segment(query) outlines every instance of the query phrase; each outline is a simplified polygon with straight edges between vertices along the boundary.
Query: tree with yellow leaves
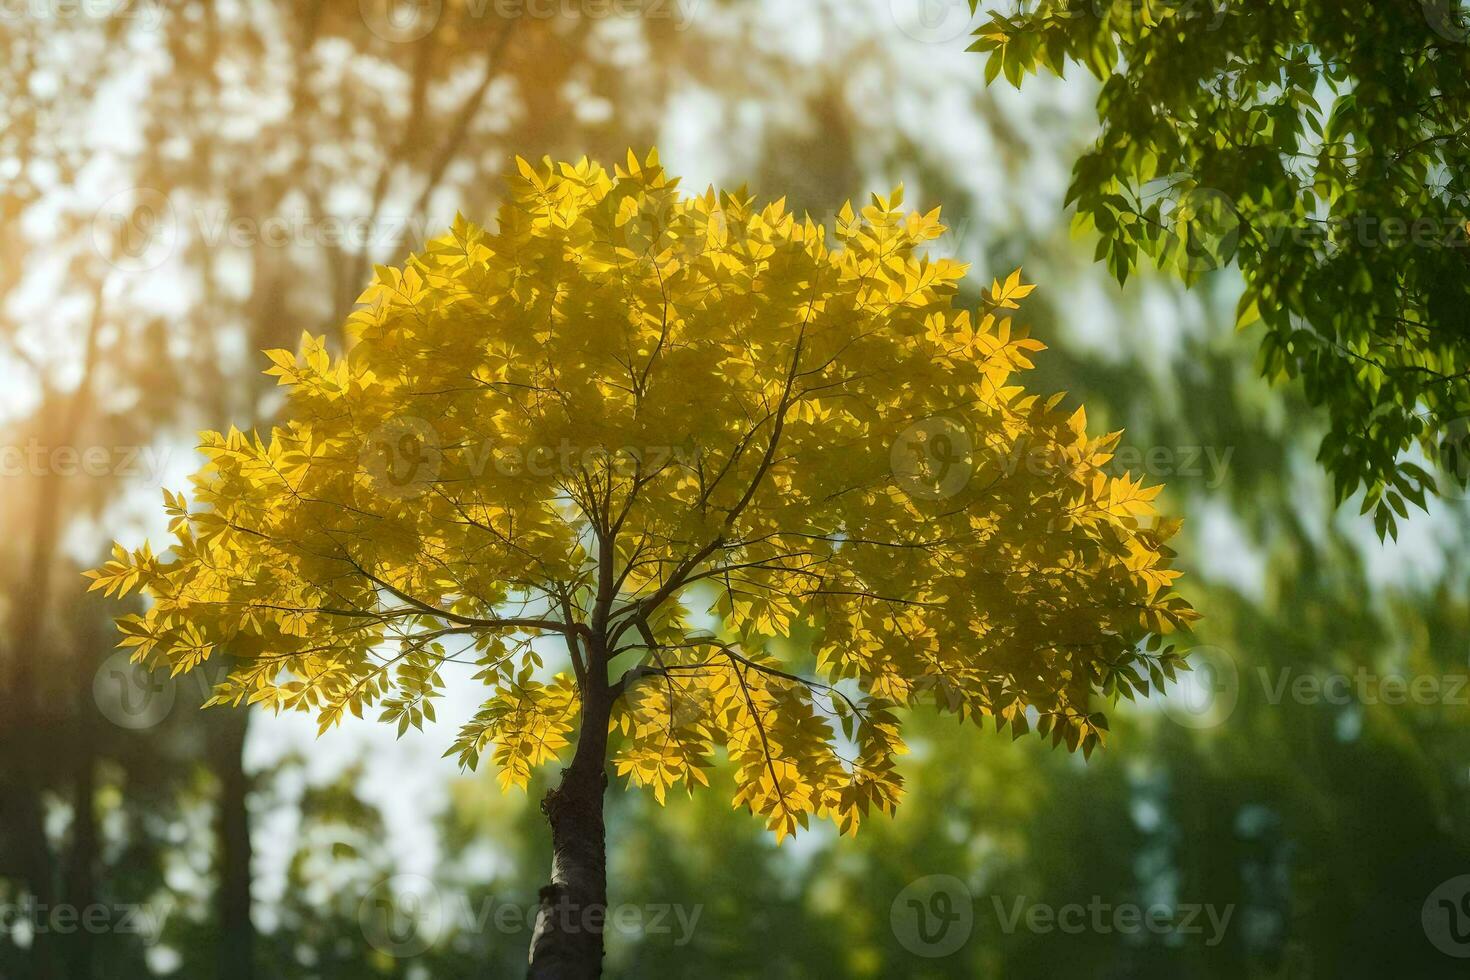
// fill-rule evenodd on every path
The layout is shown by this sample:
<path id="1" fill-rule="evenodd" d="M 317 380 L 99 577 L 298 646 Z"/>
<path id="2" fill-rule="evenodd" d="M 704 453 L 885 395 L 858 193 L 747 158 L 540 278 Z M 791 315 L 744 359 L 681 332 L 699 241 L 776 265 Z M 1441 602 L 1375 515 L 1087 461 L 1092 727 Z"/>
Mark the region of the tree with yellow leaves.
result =
<path id="1" fill-rule="evenodd" d="M 721 749 L 733 764 L 734 798 L 784 839 L 817 815 L 851 834 L 868 814 L 897 806 L 903 713 L 924 706 L 1091 752 L 1107 731 L 1098 699 L 1134 696 L 1172 677 L 1182 658 L 1163 638 L 1195 615 L 1171 587 L 1171 523 L 1154 516 L 1154 488 L 1104 471 L 1119 435 L 1089 436 L 1085 417 L 1014 383 L 1042 347 L 1010 319 L 1030 287 L 1016 274 L 988 289 L 977 313 L 952 308 L 965 266 L 925 252 L 943 230 L 938 213 L 903 214 L 901 192 L 840 213 L 833 231 L 741 192 L 684 197 L 656 160 L 630 155 L 622 168 L 519 161 L 493 233 L 462 220 L 400 268 L 380 268 L 348 325 L 348 351 L 334 358 L 319 339 L 268 355 L 289 399 L 272 433 L 205 433 L 192 498 L 165 493 L 175 539 L 169 556 L 118 548 L 92 585 L 118 594 L 140 586 L 152 605 L 119 625 L 136 659 L 181 673 L 219 656 L 230 665 L 213 701 L 316 713 L 322 729 L 370 709 L 403 732 L 434 720 L 446 661 L 473 661 L 487 697 L 449 750 L 471 769 L 488 749 L 504 786 L 525 786 L 535 766 L 564 760 L 561 782 L 543 801 L 555 853 L 531 948 L 532 977 L 595 977 L 600 971 L 606 890 L 603 802 L 610 771 L 656 794 L 704 785 Z"/>

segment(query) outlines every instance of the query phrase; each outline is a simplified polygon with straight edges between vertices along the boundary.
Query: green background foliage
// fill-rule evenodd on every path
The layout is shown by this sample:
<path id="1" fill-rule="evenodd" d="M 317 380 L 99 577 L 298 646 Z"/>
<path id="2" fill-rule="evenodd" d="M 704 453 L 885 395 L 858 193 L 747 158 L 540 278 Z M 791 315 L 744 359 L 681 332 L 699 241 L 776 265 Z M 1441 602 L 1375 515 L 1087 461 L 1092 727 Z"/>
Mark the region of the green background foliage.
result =
<path id="1" fill-rule="evenodd" d="M 509 37 L 450 3 L 430 43 L 388 43 L 364 27 L 358 3 L 258 4 L 243 18 L 172 4 L 155 27 L 117 20 L 5 20 L 1 160 L 29 161 L 0 191 L 4 445 L 173 446 L 187 472 L 194 429 L 276 408 L 255 351 L 335 329 L 363 265 L 399 259 L 396 236 L 338 245 L 298 232 L 283 246 L 181 233 L 162 273 L 177 289 L 93 246 L 93 216 L 116 188 L 159 188 L 186 232 L 200 209 L 262 223 L 305 215 L 488 214 L 511 153 L 603 156 L 658 142 L 672 171 L 779 192 L 815 214 L 904 180 L 914 205 L 941 204 L 976 278 L 1023 265 L 1041 287 L 1029 302 L 1043 389 L 1069 389 L 1101 429 L 1125 428 L 1147 474 L 1170 485 L 1161 507 L 1189 517 L 1177 541 L 1202 644 L 1220 652 L 1192 689 L 1114 716 L 1109 747 L 1085 762 L 1033 740 L 955 732 L 952 722 L 918 718 L 903 807 L 850 840 L 827 830 L 782 846 L 715 793 L 658 805 L 635 791 L 610 796 L 611 879 L 623 905 L 701 907 L 692 934 L 616 929 L 608 940 L 611 976 L 1288 978 L 1462 975 L 1422 927 L 1423 906 L 1440 883 L 1470 871 L 1466 706 L 1452 691 L 1467 669 L 1466 512 L 1451 493 L 1398 520 L 1398 542 L 1379 543 L 1371 518 L 1342 507 L 1316 455 L 1348 418 L 1301 384 L 1271 385 L 1255 357 L 1270 322 L 1235 332 L 1248 240 L 1235 242 L 1240 269 L 1202 269 L 1188 292 L 1176 272 L 1137 265 L 1125 288 L 1093 256 L 1099 233 L 1067 234 L 1067 170 L 1096 143 L 1099 85 L 1084 72 L 985 89 L 983 59 L 963 52 L 966 30 L 918 30 L 899 6 L 708 3 L 682 32 L 672 20 L 521 20 Z M 158 725 L 123 729 L 100 708 L 93 684 L 112 652 L 115 605 L 85 596 L 79 571 L 105 558 L 103 527 L 144 533 L 158 487 L 125 472 L 82 478 L 26 473 L 4 477 L 0 623 L 5 709 L 0 716 L 0 904 L 20 902 L 39 864 L 58 901 L 160 911 L 157 937 L 112 928 L 53 945 L 61 977 L 313 978 L 519 976 L 529 930 L 495 925 L 495 909 L 531 907 L 549 862 L 535 781 L 526 795 L 500 795 L 492 766 L 461 778 L 433 732 L 418 755 L 350 727 L 321 741 L 276 719 L 194 710 L 207 693 L 186 680 Z M 1003 929 L 1018 898 L 1030 903 L 1233 907 L 1224 937 Z M 937 874 L 957 877 L 972 900 L 973 930 L 950 956 L 918 956 L 902 919 L 904 890 Z M 444 929 L 406 900 L 391 939 L 424 952 L 400 959 L 378 947 L 377 897 L 422 893 L 425 878 L 444 907 L 492 911 L 487 924 L 454 913 Z M 36 976 L 35 937 L 11 916 L 0 930 L 0 977 Z M 1362 694 L 1357 676 L 1440 679 L 1438 696 L 1399 705 Z M 1406 287 L 1375 279 L 1371 302 L 1429 302 L 1412 288 L 1424 256 L 1374 252 L 1365 261 L 1399 264 Z M 1369 21 L 1380 32 L 1418 30 L 1412 3 L 1395 17 L 1287 4 L 1297 18 Z M 98 110 L 140 64 L 153 83 L 123 99 L 129 141 L 98 123 Z M 111 174 L 91 196 L 65 193 L 91 165 Z M 1345 676 L 1345 699 L 1291 692 Z M 252 890 L 252 944 L 230 895 Z M 249 874 L 238 864 L 242 815 L 254 850 Z M 1228 17 L 1216 33 L 1258 45 L 1246 35 Z M 1347 407 L 1372 379 L 1341 385 Z M 1282 274 L 1316 274 L 1306 255 Z M 1343 327 L 1381 338 L 1366 318 Z M 1303 37 L 1293 20 L 1276 37 Z"/>
<path id="2" fill-rule="evenodd" d="M 1102 132 L 1076 162 L 1067 203 L 1075 203 L 1079 225 L 1097 234 L 1097 256 L 1122 283 L 1146 259 L 1190 282 L 1233 263 L 1245 280 L 1236 322 L 1258 339 L 1261 371 L 1270 378 L 1299 379 L 1310 404 L 1323 407 L 1331 424 L 1318 451 L 1341 500 L 1363 489 L 1362 513 L 1371 512 L 1379 536 L 1396 534 L 1397 522 L 1439 488 L 1452 495 L 1466 486 L 1466 415 L 1470 413 L 1470 371 L 1464 354 L 1470 334 L 1470 21 L 1458 0 L 1406 0 L 1363 7 L 1268 0 L 1044 0 L 986 21 L 972 48 L 986 54 L 985 76 L 1016 84 L 1037 70 L 1087 69 L 1102 82 L 1095 104 Z M 1444 465 L 1440 480 L 1420 465 L 1424 457 Z"/>

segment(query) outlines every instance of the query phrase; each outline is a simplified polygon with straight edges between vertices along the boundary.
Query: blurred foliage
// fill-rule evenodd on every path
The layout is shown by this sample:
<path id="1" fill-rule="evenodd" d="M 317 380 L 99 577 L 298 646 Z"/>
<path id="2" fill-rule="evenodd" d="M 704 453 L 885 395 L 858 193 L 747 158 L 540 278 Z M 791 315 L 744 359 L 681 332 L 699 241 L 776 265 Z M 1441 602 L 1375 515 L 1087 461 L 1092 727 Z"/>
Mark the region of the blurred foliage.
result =
<path id="1" fill-rule="evenodd" d="M 827 214 L 835 202 L 907 179 L 911 201 L 943 205 L 979 272 L 1024 264 L 1045 287 L 1030 300 L 1034 332 L 1053 348 L 1037 363 L 1045 388 L 1072 388 L 1096 418 L 1141 448 L 1211 447 L 1228 465 L 1187 474 L 1177 454 L 1164 508 L 1194 515 L 1177 539 L 1202 633 L 1239 671 L 1239 702 L 1217 728 L 1188 728 L 1154 704 L 1113 719 L 1111 746 L 1086 763 L 1027 740 L 939 731 L 940 722 L 917 719 L 903 808 L 856 841 L 818 835 L 781 847 L 712 793 L 657 806 L 641 793 L 612 794 L 609 831 L 630 844 L 611 874 L 624 904 L 702 906 L 692 933 L 619 930 L 609 937 L 611 976 L 886 977 L 1372 978 L 1464 975 L 1425 935 L 1420 912 L 1434 887 L 1469 870 L 1466 706 L 1449 692 L 1467 672 L 1464 507 L 1446 498 L 1401 526 L 1398 547 L 1364 543 L 1372 524 L 1341 513 L 1312 459 L 1328 426 L 1298 388 L 1266 386 L 1232 327 L 1238 284 L 1209 275 L 1187 296 L 1147 271 L 1125 292 L 1101 282 L 1088 247 L 1067 240 L 1049 167 L 1082 154 L 1093 133 L 1090 80 L 1033 80 L 1022 96 L 958 88 L 937 51 L 895 30 L 884 3 L 870 22 L 849 5 L 707 4 L 686 33 L 653 23 L 645 40 L 625 23 L 526 22 L 536 47 L 506 41 L 503 64 L 427 202 L 484 216 L 509 152 L 608 155 L 655 141 L 674 92 L 699 98 L 678 111 L 711 124 L 722 171 L 759 189 L 794 188 L 791 206 Z M 97 371 L 74 444 L 112 446 L 188 438 L 198 422 L 274 411 L 255 351 L 338 322 L 330 247 L 296 239 L 284 246 L 184 236 L 161 273 L 96 263 L 92 212 L 118 188 L 155 187 L 193 214 L 296 221 L 313 196 L 344 219 L 364 217 L 393 146 L 407 144 L 383 191 L 382 213 L 406 223 L 429 183 L 444 136 L 478 87 L 498 24 L 469 21 L 435 39 L 432 56 L 371 34 L 344 3 L 167 4 L 156 35 L 123 21 L 5 19 L 0 172 L 0 366 L 6 385 L 4 444 L 59 443 L 102 281 Z M 98 715 L 89 689 L 115 638 L 77 572 L 103 555 L 92 517 L 156 509 L 155 491 L 127 478 L 49 480 L 8 477 L 0 497 L 0 659 L 6 674 L 0 731 L 0 903 L 24 902 L 17 787 L 38 788 L 57 892 L 67 900 L 165 909 L 160 940 L 114 929 L 66 945 L 63 977 L 222 977 L 218 814 L 231 766 L 207 749 L 222 721 L 188 682 L 163 723 L 125 732 Z M 246 803 L 258 851 L 285 850 L 285 871 L 256 860 L 255 949 L 233 975 L 328 980 L 521 975 L 529 932 L 473 919 L 483 908 L 531 908 L 548 865 L 537 781 L 526 796 L 500 797 L 491 771 L 453 784 L 448 810 L 425 814 L 414 838 L 434 855 L 425 867 L 394 848 L 366 775 L 321 776 L 294 762 L 250 770 Z M 1027 901 L 1235 904 L 1224 937 L 1005 932 L 996 909 Z M 950 957 L 918 957 L 892 928 L 895 903 L 914 880 L 956 875 L 973 896 L 974 934 Z M 1352 677 L 1359 671 L 1445 679 L 1445 695 L 1424 705 L 1272 698 L 1282 679 Z M 408 896 L 426 873 L 453 909 L 448 928 L 407 904 L 393 937 L 434 940 L 420 956 L 399 959 L 373 945 L 385 882 Z M 0 931 L 0 978 L 38 977 L 29 933 L 10 916 Z M 942 149 L 935 107 L 983 120 L 989 142 L 961 156 Z M 13 669 L 21 649 L 40 659 L 25 702 L 46 711 L 23 730 Z M 403 140 L 417 58 L 434 79 L 423 98 L 431 123 Z M 104 126 L 120 83 L 138 114 L 120 137 Z M 824 41 L 816 65 L 790 51 L 814 21 Z M 389 233 L 369 250 L 368 267 L 415 244 Z M 96 854 L 83 847 L 86 812 L 96 817 Z M 181 284 L 175 296 L 149 292 L 160 276 Z M 44 609 L 40 635 L 21 612 Z M 55 586 L 36 591 L 41 566 Z"/>
<path id="2" fill-rule="evenodd" d="M 1099 234 L 1097 255 L 1122 283 L 1145 257 L 1191 282 L 1234 261 L 1246 280 L 1236 322 L 1243 329 L 1261 322 L 1260 362 L 1268 378 L 1300 378 L 1310 403 L 1327 407 L 1331 423 L 1318 452 L 1342 502 L 1361 488 L 1380 537 L 1395 534 L 1410 505 L 1421 509 L 1440 484 L 1406 452 L 1415 449 L 1442 465 L 1450 494 L 1470 484 L 1470 196 L 1470 10 L 1459 0 L 1404 0 L 1364 7 L 1271 0 L 1039 0 L 981 25 L 973 49 L 987 54 L 986 81 L 1002 76 L 1017 86 L 1032 72 L 1083 66 L 1103 81 L 1096 108 L 1103 129 L 1094 146 L 1078 157 L 1067 202 L 1076 204 L 1078 224 Z"/>

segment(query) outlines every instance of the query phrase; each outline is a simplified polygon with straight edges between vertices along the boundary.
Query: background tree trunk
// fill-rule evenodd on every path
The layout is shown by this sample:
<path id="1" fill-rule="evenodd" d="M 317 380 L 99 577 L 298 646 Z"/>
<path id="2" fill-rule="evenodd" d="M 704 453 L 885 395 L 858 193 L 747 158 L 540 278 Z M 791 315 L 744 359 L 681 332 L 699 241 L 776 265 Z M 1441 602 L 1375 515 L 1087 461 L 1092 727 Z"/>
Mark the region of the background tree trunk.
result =
<path id="1" fill-rule="evenodd" d="M 98 877 L 100 834 L 97 813 L 97 746 L 105 739 L 98 728 L 97 706 L 88 697 L 98 665 L 94 651 L 106 651 L 107 644 L 99 627 L 105 620 L 93 615 L 93 602 L 83 602 L 79 633 L 75 644 L 73 689 L 81 694 L 73 722 L 71 792 L 72 818 L 65 872 L 65 897 L 68 904 L 81 913 L 99 902 Z M 70 934 L 67 944 L 67 980 L 95 980 L 98 937 L 84 928 Z"/>
<path id="2" fill-rule="evenodd" d="M 253 980 L 255 934 L 251 912 L 251 879 L 253 854 L 247 803 L 249 782 L 243 766 L 243 750 L 248 728 L 249 712 L 243 708 L 209 708 L 221 716 L 212 720 L 212 768 L 220 782 L 216 829 L 218 849 L 217 866 L 216 916 L 219 932 L 217 952 L 219 980 Z"/>
<path id="3" fill-rule="evenodd" d="M 26 565 L 12 593 L 15 616 L 11 671 L 7 692 L 15 728 L 14 744 L 6 749 L 17 759 L 15 797 L 6 808 L 5 819 L 14 829 L 26 883 L 43 924 L 59 901 L 58 861 L 46 828 L 46 789 L 52 775 L 52 756 L 64 714 L 46 683 L 45 665 L 54 665 L 52 638 L 48 629 L 53 566 L 62 525 L 63 488 L 56 473 L 47 471 L 34 480 L 35 505 Z M 48 924 L 33 933 L 31 951 L 34 980 L 52 980 L 61 976 L 57 937 Z M 67 417 L 55 438 L 43 431 L 41 437 L 56 445 L 74 445 L 76 408 L 84 396 L 72 398 Z"/>
<path id="4" fill-rule="evenodd" d="M 15 732 L 14 745 L 6 748 L 18 758 L 13 801 L 5 806 L 4 820 L 13 825 L 27 887 L 38 907 L 37 916 L 44 922 L 63 895 L 58 878 L 61 867 L 46 830 L 46 789 L 54 780 L 54 748 L 65 734 L 67 719 L 54 691 L 46 683 L 56 670 L 58 648 L 51 621 L 53 572 L 64 523 L 65 483 L 54 469 L 46 468 L 33 481 L 34 507 L 27 557 L 19 581 L 10 585 L 14 611 L 14 642 L 5 693 Z M 103 324 L 102 281 L 97 280 L 79 384 L 69 393 L 57 392 L 43 376 L 41 402 L 36 416 L 44 422 L 36 435 L 41 445 L 76 448 L 89 416 Z M 60 945 L 48 922 L 33 935 L 31 953 L 34 980 L 50 980 L 61 975 Z M 78 796 L 90 790 L 90 772 L 73 791 Z"/>

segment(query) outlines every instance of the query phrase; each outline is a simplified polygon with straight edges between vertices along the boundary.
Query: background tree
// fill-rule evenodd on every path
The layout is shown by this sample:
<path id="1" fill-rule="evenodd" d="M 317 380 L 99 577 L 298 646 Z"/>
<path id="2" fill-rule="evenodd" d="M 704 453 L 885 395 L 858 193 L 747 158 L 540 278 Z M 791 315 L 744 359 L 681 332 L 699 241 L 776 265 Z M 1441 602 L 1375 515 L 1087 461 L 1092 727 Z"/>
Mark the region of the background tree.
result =
<path id="1" fill-rule="evenodd" d="M 141 587 L 154 603 L 119 624 L 136 658 L 185 673 L 223 655 L 232 665 L 213 701 L 317 712 L 321 729 L 373 706 L 402 732 L 434 719 L 444 662 L 469 656 L 492 693 L 451 750 L 469 767 L 491 743 L 503 785 L 519 785 L 579 735 L 560 784 L 543 799 L 555 855 L 533 938 L 532 975 L 585 976 L 600 973 L 606 889 L 603 801 L 609 765 L 662 800 L 669 788 L 702 785 L 716 746 L 734 761 L 735 798 L 781 838 L 821 815 L 851 833 L 871 810 L 892 811 L 900 794 L 898 709 L 922 704 L 1092 753 L 1108 726 L 1093 697 L 1128 698 L 1172 678 L 1181 658 L 1161 639 L 1194 616 L 1175 592 L 1166 544 L 1178 523 L 1153 521 L 1157 488 L 1103 472 L 1120 435 L 1088 436 L 1085 416 L 1009 384 L 1039 347 L 1007 314 L 1030 290 L 1017 275 L 993 284 L 978 316 L 950 309 L 963 266 L 917 252 L 944 232 L 936 213 L 902 215 L 901 194 L 840 215 L 834 238 L 777 203 L 758 209 L 744 192 L 684 198 L 656 161 L 630 156 L 614 177 L 593 163 L 521 165 L 493 235 L 463 221 L 400 271 L 382 267 L 349 322 L 349 353 L 333 360 L 319 339 L 270 355 L 289 402 L 271 436 L 206 434 L 194 506 L 166 491 L 176 541 L 171 558 L 122 549 L 91 577 L 110 594 Z M 815 664 L 780 662 L 763 641 L 789 635 L 794 621 L 813 626 Z M 714 585 L 713 628 L 693 622 L 691 587 Z M 548 673 L 537 638 L 561 638 L 572 672 Z"/>
<path id="2" fill-rule="evenodd" d="M 1078 158 L 1067 202 L 1076 204 L 1079 223 L 1099 233 L 1098 255 L 1122 283 L 1144 255 L 1193 282 L 1209 271 L 1235 262 L 1246 281 L 1236 320 L 1241 328 L 1262 323 L 1261 367 L 1269 378 L 1302 378 L 1310 403 L 1325 407 L 1331 423 L 1318 455 L 1342 501 L 1361 488 L 1379 534 L 1393 534 L 1409 503 L 1422 508 L 1438 484 L 1409 454 L 1416 449 L 1443 466 L 1452 489 L 1470 479 L 1470 222 L 1470 128 L 1470 21 L 1460 0 L 1403 0 L 1364 11 L 1304 2 L 1177 0 L 1084 3 L 1042 0 L 1011 14 L 996 14 L 978 29 L 974 49 L 988 54 L 987 80 L 1003 75 L 1015 85 L 1041 68 L 1060 74 L 1070 63 L 1085 67 L 1104 82 L 1096 103 L 1102 131 L 1095 145 Z"/>
<path id="3" fill-rule="evenodd" d="M 917 31 L 903 4 L 704 2 L 690 20 L 531 18 L 516 25 L 497 76 L 432 199 L 428 228 L 447 225 L 455 210 L 493 214 L 510 148 L 562 157 L 659 141 L 672 168 L 714 183 L 786 191 L 793 211 L 832 214 L 844 200 L 906 182 L 911 200 L 942 201 L 951 231 L 934 246 L 981 269 L 1026 268 L 1045 288 L 1027 300 L 1027 318 L 1049 345 L 1027 387 L 1074 392 L 1102 432 L 1128 424 L 1128 440 L 1108 469 L 1166 480 L 1160 509 L 1191 516 L 1174 540 L 1191 601 L 1205 616 L 1197 638 L 1238 669 L 1238 698 L 1213 729 L 1179 725 L 1176 707 L 1203 697 L 1208 668 L 1189 675 L 1166 698 L 1108 710 L 1114 749 L 1089 761 L 986 729 L 955 739 L 954 718 L 919 712 L 905 722 L 905 806 L 848 840 L 824 820 L 782 847 L 720 793 L 608 792 L 609 872 L 624 910 L 699 916 L 690 934 L 618 926 L 606 962 L 609 975 L 758 977 L 1048 977 L 1081 961 L 1117 978 L 1457 976 L 1458 964 L 1423 931 L 1425 897 L 1470 866 L 1466 709 L 1450 695 L 1464 673 L 1466 513 L 1450 498 L 1400 523 L 1400 540 L 1379 545 L 1353 507 L 1334 514 L 1331 489 L 1313 458 L 1325 431 L 1297 385 L 1267 386 L 1233 331 L 1238 279 L 1211 275 L 1186 293 L 1175 276 L 1140 267 L 1123 290 L 1059 220 L 1070 164 L 1095 140 L 1097 83 L 1086 71 L 990 88 L 953 32 Z M 142 185 L 169 196 L 182 233 L 167 264 L 142 271 L 126 252 L 107 272 L 96 426 L 84 428 L 80 446 L 140 446 L 190 468 L 196 428 L 270 417 L 279 407 L 255 351 L 292 342 L 304 323 L 334 338 L 325 229 L 362 225 L 386 149 L 401 131 L 418 40 L 393 42 L 368 31 L 350 1 L 313 33 L 295 31 L 301 4 L 208 5 L 175 2 L 157 19 L 7 17 L 0 34 L 32 46 L 6 50 L 3 139 L 31 156 L 0 154 L 9 289 L 0 352 L 5 452 L 57 427 L 56 401 L 33 402 L 35 367 L 14 355 L 11 339 L 42 360 L 59 395 L 79 379 L 96 264 L 56 277 L 55 258 L 94 258 L 92 216 L 118 190 Z M 475 706 L 458 697 L 474 667 L 448 663 L 435 737 L 392 742 L 392 729 L 355 718 L 320 743 L 306 715 L 250 725 L 238 766 L 249 775 L 256 975 L 321 980 L 521 973 L 534 909 L 518 908 L 509 927 L 492 914 L 536 894 L 551 855 L 537 803 L 555 772 L 534 774 L 529 795 L 497 791 L 493 765 L 459 777 L 453 760 L 433 758 Z M 81 601 L 79 569 L 106 557 L 105 530 L 134 544 L 162 531 L 154 482 L 77 476 L 49 480 L 62 497 L 36 703 L 53 719 L 37 738 L 0 724 L 0 853 L 17 856 L 12 773 L 39 747 L 39 784 L 54 869 L 73 868 L 74 775 L 94 773 L 96 899 L 114 912 L 137 903 L 161 931 L 52 936 L 67 977 L 84 977 L 71 948 L 91 948 L 96 976 L 210 978 L 221 970 L 217 814 L 226 760 L 203 759 L 209 729 L 231 723 L 230 712 L 192 710 L 210 673 L 177 679 L 175 708 L 154 728 L 128 732 L 95 713 L 91 675 L 113 652 L 112 600 Z M 1006 930 L 992 903 L 1086 904 L 1096 896 L 1116 905 L 1236 904 L 1224 937 Z M 434 30 L 438 69 L 424 105 L 441 135 L 479 82 L 495 19 L 450 2 Z M 960 950 L 936 959 L 895 926 L 895 901 L 913 881 L 942 872 L 962 879 L 973 898 L 975 925 Z M 0 550 L 10 571 L 0 603 L 0 657 L 9 665 L 39 490 L 7 468 L 0 481 Z M 405 877 L 421 888 L 429 878 L 454 921 L 422 924 L 413 952 L 376 946 L 375 902 Z M 429 139 L 393 171 L 369 262 L 399 262 L 436 140 Z M 1353 682 L 1342 703 L 1275 695 L 1279 682 L 1354 680 L 1357 673 L 1439 683 L 1432 703 L 1365 704 Z M 0 976 L 34 977 L 34 937 L 12 919 L 0 931 Z M 25 883 L 8 860 L 0 870 L 0 902 L 24 905 Z M 329 220 L 313 224 L 297 191 L 319 184 Z M 297 130 L 312 147 L 310 169 L 285 166 Z M 67 874 L 57 892 L 85 906 L 80 876 Z M 969 277 L 958 303 L 980 305 L 982 284 Z M 516 39 L 543 32 L 533 56 L 519 57 Z M 75 82 L 87 67 L 107 73 L 96 89 Z M 281 222 L 289 243 L 248 233 Z M 782 658 L 810 657 L 800 630 Z M 373 125 L 351 126 L 350 113 L 371 106 Z M 410 924 L 423 908 L 406 901 L 395 915 Z M 730 780 L 718 751 L 711 782 Z M 99 216 L 114 229 L 118 199 Z"/>
<path id="4" fill-rule="evenodd" d="M 489 6 L 447 4 L 410 39 L 385 27 L 382 8 L 350 1 L 305 4 L 136 4 L 117 11 L 20 10 L 2 23 L 0 211 L 8 269 L 0 278 L 0 356 L 9 395 L 3 414 L 5 449 L 21 453 L 23 473 L 6 472 L 5 519 L 24 530 L 7 542 L 0 610 L 4 753 L 0 755 L 0 895 L 53 907 L 178 897 L 160 886 L 170 833 L 132 818 L 196 803 L 197 775 L 214 810 L 212 928 L 196 931 L 212 947 L 185 950 L 186 970 L 236 980 L 254 975 L 249 774 L 243 768 L 249 711 L 220 712 L 106 740 L 115 723 L 99 715 L 91 692 L 100 669 L 137 691 L 169 682 L 106 668 L 100 605 L 82 601 L 64 584 L 99 558 L 67 554 L 62 543 L 96 520 L 117 526 L 137 519 L 137 491 L 163 474 L 119 468 L 97 477 L 30 471 L 29 446 L 51 453 L 105 448 L 119 464 L 125 446 L 165 462 L 206 418 L 228 417 L 245 426 L 271 412 L 271 386 L 254 367 L 253 351 L 291 341 L 304 323 L 334 333 L 374 261 L 401 261 L 445 197 L 471 209 L 488 208 L 492 193 L 478 173 L 504 164 L 508 145 L 542 151 L 614 147 L 613 137 L 652 139 L 674 76 L 699 63 L 704 36 L 676 15 L 504 17 Z M 115 962 L 134 936 L 36 933 L 14 962 L 40 977 L 93 975 L 100 944 Z M 629 49 L 672 47 L 677 36 L 690 55 L 628 64 Z M 126 800 L 122 834 L 98 831 L 117 792 Z M 587 111 L 594 91 L 619 107 L 615 115 Z M 123 852 L 151 873 L 132 875 L 111 861 Z M 124 881 L 157 890 L 113 892 Z"/>

